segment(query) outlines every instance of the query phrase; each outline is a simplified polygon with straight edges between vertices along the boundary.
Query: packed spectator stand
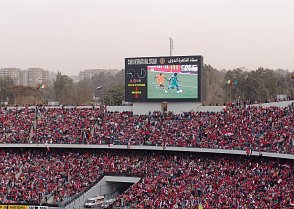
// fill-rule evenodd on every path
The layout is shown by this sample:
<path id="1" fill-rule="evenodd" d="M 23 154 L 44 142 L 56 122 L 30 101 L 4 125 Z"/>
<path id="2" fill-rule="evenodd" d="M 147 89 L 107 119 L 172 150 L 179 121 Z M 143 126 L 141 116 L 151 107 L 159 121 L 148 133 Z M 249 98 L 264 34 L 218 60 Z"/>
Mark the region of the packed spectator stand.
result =
<path id="1" fill-rule="evenodd" d="M 294 154 L 294 108 L 292 104 L 291 106 L 283 108 L 275 107 L 264 107 L 246 106 L 242 107 L 234 106 L 229 106 L 220 112 L 185 112 L 181 114 L 175 114 L 169 113 L 165 116 L 159 112 L 150 113 L 149 115 L 133 115 L 132 112 L 108 112 L 102 111 L 97 108 L 46 108 L 48 107 L 0 109 L 0 143 L 21 143 L 76 144 L 110 144 L 135 146 L 133 145 L 192 147 L 222 149 L 250 150 L 259 151 Z"/>
<path id="2" fill-rule="evenodd" d="M 58 204 L 67 197 L 75 195 L 87 189 L 91 183 L 100 176 L 110 174 L 136 176 L 141 177 L 141 181 L 133 185 L 124 193 L 117 197 L 117 201 L 113 204 L 111 208 L 121 208 L 121 206 L 128 208 L 194 208 L 200 204 L 205 208 L 291 208 L 294 200 L 294 161 L 257 157 L 210 155 L 190 153 L 179 153 L 155 152 L 147 151 L 143 152 L 111 150 L 98 151 L 80 150 L 57 150 L 45 151 L 41 149 L 28 150 L 27 149 L 1 149 L 0 154 L 1 159 L 0 168 L 0 203 Z"/>
<path id="3" fill-rule="evenodd" d="M 205 208 L 290 208 L 294 206 L 294 171 L 293 161 L 247 156 L 242 157 L 223 155 L 217 155 L 207 156 L 202 154 L 142 151 L 138 154 L 134 151 L 89 151 L 80 149 L 76 151 L 65 149 L 41 150 L 37 148 L 31 150 L 13 148 L 0 150 L 0 203 L 11 204 L 38 204 L 61 205 L 68 198 L 77 196 L 91 187 L 92 183 L 100 179 L 105 175 L 117 175 L 138 176 L 142 178 L 140 182 L 132 186 L 124 193 L 119 196 L 111 208 L 194 208 L 201 204 Z M 51 108 L 42 106 L 19 108 L 0 108 L 0 143 L 11 144 L 69 144 L 124 145 L 130 147 L 138 145 L 167 147 L 189 147 L 223 149 L 234 150 L 259 151 L 294 154 L 294 109 L 293 105 L 284 108 L 276 107 L 242 106 L 230 105 L 220 112 L 185 112 L 178 114 L 154 112 L 147 115 L 135 115 L 131 112 L 110 112 L 96 108 L 65 107 L 59 108 Z"/>

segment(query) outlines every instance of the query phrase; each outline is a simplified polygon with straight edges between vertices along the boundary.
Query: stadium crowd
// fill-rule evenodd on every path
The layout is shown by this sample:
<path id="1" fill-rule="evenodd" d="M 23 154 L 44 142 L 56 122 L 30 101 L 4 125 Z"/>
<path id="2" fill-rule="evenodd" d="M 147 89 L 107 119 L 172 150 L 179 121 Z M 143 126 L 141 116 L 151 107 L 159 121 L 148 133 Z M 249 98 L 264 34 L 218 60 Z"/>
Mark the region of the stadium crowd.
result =
<path id="1" fill-rule="evenodd" d="M 117 198 L 112 207 L 117 208 L 122 206 L 130 208 L 194 208 L 201 203 L 204 208 L 236 208 L 240 209 L 257 208 L 289 208 L 293 206 L 294 194 L 294 166 L 293 161 L 257 157 L 231 156 L 226 156 L 184 153 L 140 152 L 130 151 L 84 151 L 78 150 L 74 151 L 56 150 L 46 151 L 38 149 L 31 150 L 11 149 L 2 149 L 0 153 L 0 203 L 40 203 L 40 195 L 47 198 L 41 200 L 48 203 L 58 203 L 67 197 L 75 195 L 87 189 L 91 183 L 103 175 L 108 174 L 140 176 L 142 180 L 133 185 Z"/>
<path id="2" fill-rule="evenodd" d="M 27 143 L 30 135 L 31 129 L 31 127 L 35 120 L 35 109 L 23 108 L 25 109 L 18 109 L 16 108 L 12 109 L 0 108 L 0 142 L 3 143 Z"/>
<path id="3" fill-rule="evenodd" d="M 170 113 L 163 115 L 159 112 L 150 113 L 149 115 L 134 115 L 130 112 L 106 112 L 91 108 L 49 108 L 41 107 L 34 109 L 0 109 L 0 143 L 45 143 L 82 144 L 108 144 L 131 145 L 168 146 L 214 148 L 248 150 L 263 151 L 294 154 L 294 105 L 285 108 L 273 107 L 259 107 L 251 106 L 245 107 L 229 106 L 221 112 L 185 112 L 181 114 L 174 114 Z"/>
<path id="4" fill-rule="evenodd" d="M 0 153 L 0 167 L 1 171 L 0 176 L 0 203 L 28 203 L 37 204 L 43 201 L 53 203 L 62 202 L 64 198 L 74 196 L 85 190 L 102 175 L 110 172 L 121 173 L 125 174 L 135 166 L 139 158 L 131 155 L 118 155 L 102 152 L 97 154 L 88 152 L 68 152 L 64 151 L 56 152 L 45 152 L 41 150 L 19 151 L 15 152 L 12 150 L 2 150 Z M 39 194 L 42 193 L 42 201 Z"/>

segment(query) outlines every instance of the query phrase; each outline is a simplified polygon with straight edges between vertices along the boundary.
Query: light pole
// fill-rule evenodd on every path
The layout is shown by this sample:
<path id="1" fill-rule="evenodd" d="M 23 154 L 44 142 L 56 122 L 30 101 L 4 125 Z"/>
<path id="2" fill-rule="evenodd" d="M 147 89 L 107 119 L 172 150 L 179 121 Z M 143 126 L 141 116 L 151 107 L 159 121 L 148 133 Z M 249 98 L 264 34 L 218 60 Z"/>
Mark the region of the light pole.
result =
<path id="1" fill-rule="evenodd" d="M 173 54 L 173 38 L 171 37 L 169 38 L 170 44 L 170 56 L 174 55 Z"/>
<path id="2" fill-rule="evenodd" d="M 100 86 L 99 86 L 94 89 L 94 93 L 93 97 L 95 100 L 96 96 L 96 91 L 102 89 L 102 85 Z"/>
<path id="3" fill-rule="evenodd" d="M 96 99 L 96 92 L 97 90 L 101 90 L 102 89 L 102 85 L 99 86 L 94 89 L 93 97 L 94 103 Z M 96 100 L 96 102 L 97 102 L 97 101 Z"/>
<path id="4" fill-rule="evenodd" d="M 112 104 L 112 95 L 111 90 L 109 94 L 110 94 L 110 107 Z"/>

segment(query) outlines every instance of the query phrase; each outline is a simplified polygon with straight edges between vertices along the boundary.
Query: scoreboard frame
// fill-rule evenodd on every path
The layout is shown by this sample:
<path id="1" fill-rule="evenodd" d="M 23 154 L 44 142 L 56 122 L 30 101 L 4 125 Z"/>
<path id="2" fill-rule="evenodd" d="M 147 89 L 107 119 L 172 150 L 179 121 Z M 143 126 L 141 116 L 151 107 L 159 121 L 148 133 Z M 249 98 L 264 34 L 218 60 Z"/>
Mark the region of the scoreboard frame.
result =
<path id="1" fill-rule="evenodd" d="M 201 102 L 201 77 L 203 65 L 203 57 L 200 55 L 194 55 L 190 56 L 172 56 L 150 57 L 143 57 L 125 58 L 125 101 L 128 102 Z M 197 80 L 194 81 L 197 82 L 197 97 L 191 98 L 148 98 L 148 71 L 147 67 L 158 66 L 166 66 L 168 65 L 180 65 L 193 66 L 197 65 Z"/>

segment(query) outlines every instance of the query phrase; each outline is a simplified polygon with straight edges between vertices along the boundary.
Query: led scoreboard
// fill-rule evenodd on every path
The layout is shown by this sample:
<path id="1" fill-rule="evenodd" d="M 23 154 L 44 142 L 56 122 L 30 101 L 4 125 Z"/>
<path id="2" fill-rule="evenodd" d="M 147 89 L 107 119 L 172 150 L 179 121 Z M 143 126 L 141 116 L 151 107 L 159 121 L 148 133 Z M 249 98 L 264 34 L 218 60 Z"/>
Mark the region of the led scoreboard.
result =
<path id="1" fill-rule="evenodd" d="M 125 58 L 125 100 L 129 102 L 164 101 L 201 101 L 201 73 L 203 62 L 203 56 L 171 56 L 169 57 L 152 57 L 130 58 Z"/>

